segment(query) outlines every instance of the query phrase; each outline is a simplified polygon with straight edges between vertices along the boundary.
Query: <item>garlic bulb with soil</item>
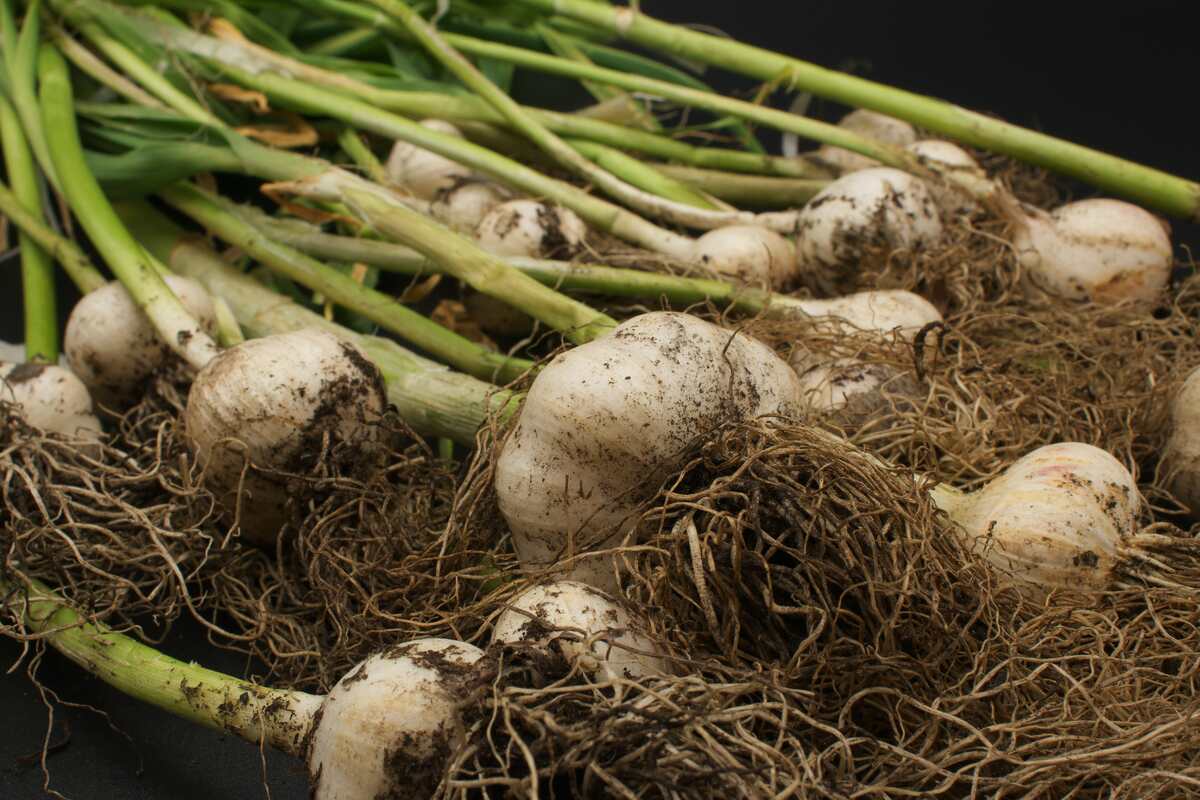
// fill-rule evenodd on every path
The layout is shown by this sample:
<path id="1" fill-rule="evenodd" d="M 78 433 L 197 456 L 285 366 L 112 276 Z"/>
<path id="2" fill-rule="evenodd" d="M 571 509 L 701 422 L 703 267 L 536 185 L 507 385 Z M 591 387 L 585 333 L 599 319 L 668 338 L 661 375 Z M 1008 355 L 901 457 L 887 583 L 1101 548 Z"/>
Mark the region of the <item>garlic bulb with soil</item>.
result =
<path id="1" fill-rule="evenodd" d="M 72 310 L 64 334 L 63 349 L 72 370 L 84 383 L 101 406 L 120 409 L 133 403 L 141 397 L 146 381 L 172 357 L 172 351 L 161 339 L 155 328 L 119 282 L 113 282 L 84 296 Z M 168 274 L 164 281 L 204 331 L 215 337 L 218 328 L 216 311 L 211 298 L 202 286 L 190 279 Z"/>
<path id="2" fill-rule="evenodd" d="M 915 177 L 896 169 L 882 167 L 857 171 L 836 180 L 815 196 L 802 210 L 798 226 L 798 262 L 802 278 L 826 293 L 835 293 L 839 282 L 862 269 L 864 260 L 876 248 L 918 250 L 932 246 L 942 238 L 943 228 L 937 204 L 926 185 Z"/>
<path id="3" fill-rule="evenodd" d="M 588 673 L 635 679 L 664 672 L 666 667 L 658 648 L 648 636 L 646 624 L 607 594 L 589 585 L 572 581 L 559 581 L 530 588 L 513 600 L 495 621 L 492 641 L 509 643 L 528 642 L 546 647 L 555 646 L 567 660 L 577 664 Z"/>
<path id="4" fill-rule="evenodd" d="M 801 381 L 801 401 L 808 412 L 825 416 L 848 430 L 858 429 L 875 416 L 892 408 L 911 408 L 921 390 L 908 372 L 887 364 L 872 363 L 853 358 L 839 358 L 832 361 L 824 361 L 810 353 L 804 353 L 792 359 L 791 363 Z"/>
<path id="5" fill-rule="evenodd" d="M 387 797 L 432 797 L 444 773 L 447 759 L 465 735 L 457 709 L 473 665 L 484 655 L 481 650 L 469 644 L 447 639 L 428 638 L 408 642 L 366 659 L 340 680 L 328 694 L 315 717 L 307 754 L 312 797 L 321 800 L 370 800 Z"/>
<path id="6" fill-rule="evenodd" d="M 476 237 L 480 246 L 494 255 L 539 258 L 568 258 L 579 250 L 587 237 L 587 225 L 572 211 L 562 207 L 526 199 L 506 202 L 492 209 L 479 224 L 476 230 Z"/>
<path id="7" fill-rule="evenodd" d="M 1001 575 L 1030 589 L 1104 590 L 1122 574 L 1136 574 L 1147 556 L 1138 546 L 1137 526 L 1142 503 L 1135 481 L 1126 468 L 1109 453 L 1090 445 L 1072 442 L 1043 446 L 1024 456 L 980 490 L 967 494 L 940 485 L 933 490 L 933 498 Z"/>
<path id="8" fill-rule="evenodd" d="M 451 186 L 437 192 L 430 207 L 433 216 L 452 229 L 460 233 L 473 234 L 481 222 L 494 208 L 510 199 L 511 194 L 497 184 L 477 179 L 462 179 Z"/>
<path id="9" fill-rule="evenodd" d="M 858 109 L 846 115 L 838 122 L 838 126 L 855 132 L 882 143 L 905 148 L 917 140 L 916 130 L 911 124 L 899 119 L 865 109 Z M 824 144 L 817 150 L 816 157 L 821 161 L 837 169 L 843 174 L 879 166 L 878 161 L 846 149 Z"/>
<path id="10" fill-rule="evenodd" d="M 1167 471 L 1169 488 L 1178 500 L 1195 516 L 1200 516 L 1200 367 L 1190 373 L 1171 401 L 1171 428 L 1163 456 L 1163 465 Z"/>
<path id="11" fill-rule="evenodd" d="M 657 491 L 659 482 L 687 456 L 689 444 L 725 421 L 771 414 L 794 415 L 798 410 L 799 380 L 790 367 L 763 343 L 685 314 L 655 311 L 619 324 L 611 334 L 558 355 L 538 374 L 527 395 L 519 419 L 504 444 L 496 465 L 495 486 L 500 510 L 510 527 L 517 554 L 526 570 L 546 570 L 585 551 L 615 546 L 636 523 L 638 505 Z M 558 577 L 576 580 L 610 591 L 616 586 L 616 576 L 607 556 L 582 557 L 557 567 Z"/>
<path id="12" fill-rule="evenodd" d="M 1139 207 L 1122 201 L 1099 198 L 1068 203 L 1049 213 L 1036 209 L 1025 209 L 1023 214 L 1015 214 L 1015 229 L 1012 243 L 1023 268 L 1027 292 L 1034 297 L 1050 296 L 1112 305 L 1124 301 L 1151 301 L 1159 297 L 1169 281 L 1173 263 L 1172 247 L 1168 230 L 1160 219 Z"/>
<path id="13" fill-rule="evenodd" d="M 467 167 L 433 152 L 404 141 L 396 141 L 384 166 L 389 179 L 423 200 L 433 200 L 441 191 L 448 191 L 460 182 L 471 179 L 474 173 Z M 435 119 L 421 120 L 421 125 L 441 133 L 461 137 L 461 131 L 450 123 Z"/>
<path id="14" fill-rule="evenodd" d="M 0 402 L 12 403 L 29 425 L 70 438 L 93 440 L 101 436 L 101 423 L 95 415 L 91 396 L 82 381 L 68 370 L 60 366 L 35 363 L 0 363 Z"/>
<path id="15" fill-rule="evenodd" d="M 907 146 L 907 150 L 916 156 L 922 163 L 935 167 L 942 173 L 964 173 L 981 181 L 988 179 L 986 173 L 968 152 L 954 143 L 943 140 L 928 139 L 915 142 Z M 979 203 L 969 195 L 947 184 L 931 183 L 928 187 L 940 209 L 946 214 L 951 216 L 969 214 L 979 210 Z"/>
<path id="16" fill-rule="evenodd" d="M 308 329 L 250 340 L 222 352 L 195 377 L 184 415 L 186 433 L 208 485 L 230 517 L 237 516 L 244 536 L 258 544 L 271 545 L 283 523 L 287 492 L 283 478 L 244 468 L 247 461 L 262 470 L 299 471 L 326 446 L 347 445 L 359 470 L 368 471 L 380 462 L 380 420 L 386 404 L 383 380 L 377 368 L 353 345 L 324 330 Z"/>
<path id="17" fill-rule="evenodd" d="M 722 276 L 728 276 L 746 285 L 771 289 L 781 289 L 793 282 L 796 276 L 796 258 L 794 245 L 778 233 L 756 225 L 731 225 L 707 232 L 696 240 L 692 260 L 699 265 L 708 268 Z"/>

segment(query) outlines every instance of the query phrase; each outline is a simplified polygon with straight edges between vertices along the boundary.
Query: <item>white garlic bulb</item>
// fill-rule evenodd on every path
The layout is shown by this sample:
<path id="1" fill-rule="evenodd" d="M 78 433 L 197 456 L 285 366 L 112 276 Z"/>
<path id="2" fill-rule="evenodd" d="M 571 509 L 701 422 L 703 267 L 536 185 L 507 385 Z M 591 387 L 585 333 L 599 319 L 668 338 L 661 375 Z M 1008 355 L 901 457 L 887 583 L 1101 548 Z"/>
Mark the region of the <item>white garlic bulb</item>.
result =
<path id="1" fill-rule="evenodd" d="M 795 414 L 800 387 L 794 371 L 765 344 L 685 314 L 655 311 L 621 323 L 611 334 L 558 355 L 536 377 L 496 464 L 495 485 L 500 510 L 510 526 L 518 556 L 526 570 L 544 570 L 563 558 L 618 543 L 635 522 L 638 505 L 657 490 L 659 481 L 680 463 L 692 442 L 725 421 L 769 414 Z M 578 580 L 611 592 L 617 582 L 606 557 L 583 558 L 559 568 L 559 577 Z"/>
<path id="2" fill-rule="evenodd" d="M 387 797 L 431 798 L 442 778 L 449 756 L 465 736 L 459 709 L 466 677 L 484 653 L 470 644 L 446 639 L 429 638 L 410 641 L 368 658 L 339 681 L 325 699 L 316 716 L 307 755 L 312 797 L 316 800 L 362 800 Z"/>
<path id="3" fill-rule="evenodd" d="M 826 299 L 779 298 L 773 301 L 770 309 L 771 315 L 785 318 L 800 315 L 817 319 L 838 321 L 853 330 L 878 332 L 884 334 L 896 334 L 909 341 L 926 326 L 942 321 L 942 316 L 935 307 L 921 296 L 905 290 L 872 290 Z"/>
<path id="4" fill-rule="evenodd" d="M 101 436 L 101 425 L 94 413 L 92 400 L 86 386 L 70 371 L 60 366 L 35 363 L 0 363 L 0 401 L 14 404 L 29 425 L 70 438 L 94 440 Z"/>
<path id="5" fill-rule="evenodd" d="M 1005 577 L 1033 589 L 1103 590 L 1111 584 L 1115 570 L 1133 552 L 1127 545 L 1136 532 L 1141 499 L 1135 482 L 1127 469 L 1110 454 L 1091 445 L 1071 442 L 1044 446 L 1029 453 L 981 489 L 968 495 L 940 486 L 932 493 L 939 506 L 959 525 L 967 538 Z"/>
<path id="6" fill-rule="evenodd" d="M 1194 516 L 1200 516 L 1200 367 L 1191 372 L 1171 402 L 1171 429 L 1163 457 L 1163 464 L 1168 469 L 1170 490 L 1190 511 Z"/>
<path id="7" fill-rule="evenodd" d="M 1026 286 L 1029 294 L 1113 304 L 1128 300 L 1151 301 L 1159 297 L 1169 280 L 1173 262 L 1172 244 L 1168 233 L 1161 220 L 1137 206 L 1112 199 L 1090 199 L 1067 204 L 1048 214 L 1034 209 L 1017 221 L 1012 243 L 1025 272 Z"/>
<path id="8" fill-rule="evenodd" d="M 534 258 L 569 257 L 579 250 L 588 235 L 587 225 L 570 209 L 526 199 L 504 202 L 491 210 L 477 226 L 476 237 L 480 246 L 495 255 Z"/>
<path id="9" fill-rule="evenodd" d="M 137 401 L 143 392 L 146 381 L 172 357 L 172 351 L 161 339 L 157 331 L 119 282 L 113 282 L 84 296 L 71 311 L 64 335 L 64 352 L 73 372 L 81 379 L 101 406 L 120 409 Z M 200 284 L 188 278 L 168 274 L 163 280 L 205 332 L 215 337 L 217 332 L 217 315 L 211 298 Z"/>
<path id="10" fill-rule="evenodd" d="M 404 141 L 395 141 L 386 163 L 385 168 L 388 178 L 417 197 L 426 200 L 433 200 L 440 191 L 447 191 L 457 184 L 472 177 L 473 173 L 468 167 L 433 152 Z M 421 125 L 437 132 L 462 138 L 461 131 L 451 123 L 435 119 L 421 120 Z"/>
<path id="11" fill-rule="evenodd" d="M 711 230 L 699 237 L 695 242 L 692 260 L 698 264 L 746 285 L 770 289 L 782 289 L 796 278 L 796 263 L 795 248 L 792 243 L 779 234 L 760 226 L 750 225 L 732 225 Z"/>
<path id="12" fill-rule="evenodd" d="M 916 130 L 911 124 L 899 119 L 865 109 L 858 109 L 847 114 L 838 122 L 838 126 L 855 132 L 884 144 L 900 147 L 904 147 L 916 141 L 917 137 Z M 843 174 L 878 166 L 880 162 L 855 152 L 830 145 L 822 145 L 817 152 L 817 157 L 822 161 L 836 168 Z"/>
<path id="13" fill-rule="evenodd" d="M 802 404 L 810 413 L 828 416 L 846 428 L 858 428 L 873 416 L 894 407 L 911 407 L 919 391 L 915 381 L 904 371 L 886 364 L 873 363 L 854 358 L 822 359 L 802 350 L 790 362 L 800 378 Z"/>
<path id="14" fill-rule="evenodd" d="M 978 181 L 985 181 L 988 177 L 976 160 L 964 149 L 949 141 L 926 139 L 909 144 L 906 149 L 923 163 L 935 168 L 944 173 L 954 173 L 965 174 Z M 952 216 L 969 214 L 979 210 L 979 203 L 967 194 L 949 185 L 935 184 L 927 185 L 937 204 L 944 214 Z"/>
<path id="15" fill-rule="evenodd" d="M 320 449 L 324 438 L 358 447 L 364 470 L 379 458 L 379 421 L 386 406 L 384 387 L 379 371 L 354 345 L 320 329 L 306 329 L 244 342 L 219 354 L 194 380 L 184 416 L 186 433 L 208 485 L 228 514 L 239 513 L 243 535 L 257 544 L 271 544 L 283 523 L 287 492 L 279 479 L 244 469 L 245 461 L 262 468 L 289 471 L 303 470 L 304 460 Z"/>
<path id="16" fill-rule="evenodd" d="M 873 168 L 855 172 L 836 180 L 815 196 L 801 212 L 798 227 L 798 259 L 800 271 L 822 289 L 832 289 L 840 273 L 858 270 L 869 249 L 877 247 L 917 250 L 935 245 L 943 236 L 943 227 L 937 205 L 925 184 L 909 174 L 890 168 Z"/>
<path id="17" fill-rule="evenodd" d="M 552 641 L 557 643 L 565 657 L 589 673 L 635 679 L 664 672 L 665 664 L 657 647 L 648 636 L 645 623 L 604 592 L 586 584 L 570 581 L 559 581 L 529 588 L 512 601 L 509 608 L 499 615 L 493 629 L 493 641 L 506 643 L 531 642 L 547 646 Z"/>
<path id="18" fill-rule="evenodd" d="M 485 217 L 496 207 L 510 198 L 510 194 L 497 184 L 480 180 L 465 180 L 437 192 L 430 209 L 434 217 L 455 231 L 466 234 L 473 234 Z"/>

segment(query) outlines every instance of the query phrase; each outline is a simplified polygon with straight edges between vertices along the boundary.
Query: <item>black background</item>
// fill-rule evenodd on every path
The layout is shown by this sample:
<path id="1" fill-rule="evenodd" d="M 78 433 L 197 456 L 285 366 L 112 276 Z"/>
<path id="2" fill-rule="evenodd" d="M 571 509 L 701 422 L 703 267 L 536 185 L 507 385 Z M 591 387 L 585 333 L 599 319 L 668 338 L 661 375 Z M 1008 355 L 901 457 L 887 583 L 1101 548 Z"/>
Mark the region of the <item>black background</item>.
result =
<path id="1" fill-rule="evenodd" d="M 948 100 L 1187 177 L 1200 179 L 1200 137 L 1193 122 L 1197 63 L 1193 28 L 1183 16 L 1190 3 L 1144 2 L 1111 6 L 1094 3 L 1055 3 L 771 2 L 682 2 L 678 0 L 642 0 L 645 12 L 673 21 L 706 23 L 739 39 Z M 66 702 L 87 703 L 108 712 L 109 721 L 94 713 L 57 705 L 51 741 L 65 744 L 50 757 L 51 786 L 71 798 L 265 798 L 261 783 L 263 765 L 255 747 L 179 721 L 125 699 L 50 653 L 41 668 L 40 678 Z M 44 797 L 41 771 L 25 757 L 39 752 L 48 721 L 45 707 L 20 666 L 15 674 L 0 676 L 0 800 Z M 163 646 L 171 654 L 241 674 L 248 668 L 241 656 L 212 650 L 195 627 L 182 623 Z M 19 263 L 12 258 L 0 265 L 0 338 L 13 342 L 21 337 Z M 265 763 L 272 797 L 287 799 L 307 796 L 300 763 L 268 752 Z M 1177 244 L 1200 246 L 1200 229 L 1175 222 Z M 517 95 L 547 90 L 547 79 L 540 76 L 519 79 Z M 20 649 L 8 640 L 0 641 L 0 669 L 15 663 Z M 725 91 L 747 87 L 750 82 L 711 74 L 706 79 Z M 825 118 L 836 118 L 841 109 L 827 104 L 816 109 Z"/>

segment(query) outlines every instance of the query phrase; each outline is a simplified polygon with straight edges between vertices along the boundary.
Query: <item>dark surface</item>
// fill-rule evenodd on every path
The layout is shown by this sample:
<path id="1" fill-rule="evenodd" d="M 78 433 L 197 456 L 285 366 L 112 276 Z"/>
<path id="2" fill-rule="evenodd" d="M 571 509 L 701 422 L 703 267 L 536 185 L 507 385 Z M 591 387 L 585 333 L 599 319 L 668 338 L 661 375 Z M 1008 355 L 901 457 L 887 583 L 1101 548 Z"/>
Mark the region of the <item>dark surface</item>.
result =
<path id="1" fill-rule="evenodd" d="M 1082 17 L 1045 17 L 1050 4 L 979 2 L 969 4 L 806 2 L 695 2 L 642 0 L 645 11 L 674 21 L 703 22 L 744 40 L 946 99 L 1189 177 L 1200 178 L 1200 149 L 1192 122 L 1196 59 L 1190 26 L 1181 19 L 1186 3 L 1142 2 L 1119 8 L 1080 3 Z M 52 787 L 70 798 L 263 798 L 261 757 L 253 746 L 179 721 L 123 698 L 51 654 L 46 657 L 39 676 L 65 702 L 88 703 L 104 710 L 129 740 L 111 730 L 106 720 L 93 712 L 56 706 L 51 743 L 67 742 L 48 759 Z M 48 719 L 45 708 L 23 672 L 0 677 L 0 800 L 44 797 L 40 769 L 23 765 L 23 758 L 40 750 Z M 214 651 L 195 627 L 184 624 L 168 641 L 166 650 L 222 670 L 242 673 L 247 665 L 238 655 Z M 16 259 L 0 263 L 0 338 L 12 341 L 21 337 L 19 278 Z M 305 798 L 305 784 L 297 761 L 267 753 L 267 775 L 273 798 Z M 0 642 L 0 668 L 12 665 L 20 650 L 6 639 Z M 1200 244 L 1197 227 L 1176 224 L 1176 242 Z M 707 78 L 725 90 L 749 84 L 712 74 Z M 827 106 L 819 111 L 836 119 L 838 109 Z"/>

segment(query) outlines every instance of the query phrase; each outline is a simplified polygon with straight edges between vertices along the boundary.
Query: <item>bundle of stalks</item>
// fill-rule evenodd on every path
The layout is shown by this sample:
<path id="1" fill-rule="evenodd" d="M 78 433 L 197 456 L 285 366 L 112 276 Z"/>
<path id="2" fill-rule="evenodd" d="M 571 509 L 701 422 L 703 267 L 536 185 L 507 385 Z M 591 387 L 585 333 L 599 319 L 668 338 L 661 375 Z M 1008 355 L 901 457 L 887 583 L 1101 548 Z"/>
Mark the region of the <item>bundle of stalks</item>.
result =
<path id="1" fill-rule="evenodd" d="M 529 797 L 1174 796 L 1197 785 L 1200 546 L 1160 464 L 1172 401 L 1195 366 L 1200 297 L 1192 263 L 1174 260 L 1166 226 L 1139 207 L 1102 200 L 1063 216 L 1060 172 L 1173 217 L 1200 218 L 1197 183 L 930 100 L 596 2 L 524 0 L 495 20 L 491 4 L 340 0 L 278 2 L 49 0 L 29 5 L 19 30 L 12 3 L 0 1 L 0 118 L 7 175 L 0 210 L 20 228 L 29 369 L 7 372 L 0 404 L 0 600 L 6 637 L 52 645 L 124 690 L 204 723 L 308 759 L 314 797 Z M 1031 586 L 997 560 L 995 530 L 968 531 L 959 489 L 978 489 L 1047 444 L 1065 442 L 1103 449 L 1109 483 L 1086 498 L 1114 525 L 1113 568 L 1072 585 Z M 82 442 L 30 425 L 24 381 L 58 356 L 51 260 L 58 260 L 84 295 L 123 292 L 155 354 L 117 403 L 77 409 L 108 429 Z M 865 133 L 716 93 L 682 69 L 613 46 L 621 37 L 669 57 L 707 62 L 909 121 L 912 136 L 949 136 L 970 149 L 957 167 Z M 420 675 L 425 729 L 373 737 L 334 729 L 341 702 L 395 670 Z M 565 576 L 599 585 L 630 630 L 550 624 L 537 608 L 515 643 L 499 633 L 527 590 Z M 173 662 L 115 631 L 157 638 L 185 614 L 204 627 L 212 644 L 250 654 L 276 690 Z M 598 104 L 569 113 L 518 104 L 508 94 L 516 67 L 576 79 Z M 799 158 L 766 155 L 752 125 L 825 145 Z M 650 668 L 621 672 L 602 653 L 636 632 Z M 1087 473 L 1054 464 L 1057 489 L 1088 487 Z M 242 358 L 241 374 L 276 384 L 212 388 Z M 347 772 L 325 750 L 331 743 L 362 758 Z M 329 374 L 275 380 L 292 361 Z M 1096 217 L 1126 237 L 1067 227 Z M 1101 556 L 1086 549 L 1072 567 L 1095 570 Z M 60 234 L 76 219 L 90 249 Z M 211 305 L 184 303 L 185 285 Z M 120 281 L 109 287 L 91 253 Z"/>

